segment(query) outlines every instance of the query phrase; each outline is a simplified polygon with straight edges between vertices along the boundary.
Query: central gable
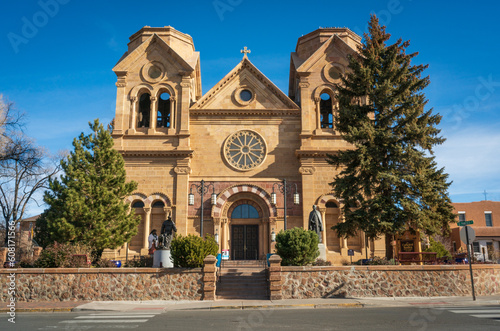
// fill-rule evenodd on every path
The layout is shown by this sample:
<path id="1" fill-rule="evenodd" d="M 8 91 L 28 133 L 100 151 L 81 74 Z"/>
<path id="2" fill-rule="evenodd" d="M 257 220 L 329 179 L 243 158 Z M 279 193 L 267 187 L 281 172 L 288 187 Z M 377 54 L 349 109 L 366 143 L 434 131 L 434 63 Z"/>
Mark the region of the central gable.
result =
<path id="1" fill-rule="evenodd" d="M 232 70 L 197 102 L 190 108 L 194 110 L 254 110 L 295 110 L 299 111 L 299 107 L 290 99 L 251 63 L 245 56 L 240 63 Z"/>

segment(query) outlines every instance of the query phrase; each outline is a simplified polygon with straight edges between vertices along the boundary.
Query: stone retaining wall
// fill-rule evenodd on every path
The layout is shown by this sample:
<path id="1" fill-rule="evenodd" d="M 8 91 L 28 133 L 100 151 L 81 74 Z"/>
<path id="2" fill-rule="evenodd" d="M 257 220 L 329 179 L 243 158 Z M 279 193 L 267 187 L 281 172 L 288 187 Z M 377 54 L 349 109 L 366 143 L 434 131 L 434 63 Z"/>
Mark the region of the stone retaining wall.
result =
<path id="1" fill-rule="evenodd" d="M 201 268 L 194 269 L 132 268 L 48 268 L 46 269 L 0 269 L 0 276 L 2 284 L 2 291 L 0 297 L 0 301 L 7 303 L 10 299 L 9 290 L 10 274 L 15 272 L 15 288 L 17 300 L 26 302 L 33 301 L 60 301 L 83 300 L 95 301 L 118 300 L 203 300 L 203 273 Z"/>
<path id="2" fill-rule="evenodd" d="M 405 297 L 458 296 L 471 295 L 470 271 L 468 265 L 451 266 L 363 266 L 341 267 L 281 267 L 281 281 L 282 299 L 289 299 L 333 297 Z M 476 296 L 500 294 L 500 265 L 473 265 Z"/>

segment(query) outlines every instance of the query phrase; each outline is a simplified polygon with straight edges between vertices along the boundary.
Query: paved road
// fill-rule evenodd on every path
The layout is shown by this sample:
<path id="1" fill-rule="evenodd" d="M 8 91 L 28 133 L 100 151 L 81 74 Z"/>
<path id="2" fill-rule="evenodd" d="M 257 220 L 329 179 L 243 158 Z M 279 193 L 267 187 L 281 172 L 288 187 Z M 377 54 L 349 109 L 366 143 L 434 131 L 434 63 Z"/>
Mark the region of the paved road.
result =
<path id="1" fill-rule="evenodd" d="M 231 330 L 382 330 L 468 330 L 500 330 L 500 306 L 445 307 L 433 308 L 422 307 L 398 308 L 391 307 L 377 308 L 308 309 L 254 310 L 210 310 L 168 311 L 149 310 L 129 312 L 90 312 L 68 313 L 19 313 L 16 317 L 16 324 L 9 323 L 5 315 L 0 321 L 0 330 L 124 330 L 128 329 L 151 330 L 216 330 L 220 331 Z"/>

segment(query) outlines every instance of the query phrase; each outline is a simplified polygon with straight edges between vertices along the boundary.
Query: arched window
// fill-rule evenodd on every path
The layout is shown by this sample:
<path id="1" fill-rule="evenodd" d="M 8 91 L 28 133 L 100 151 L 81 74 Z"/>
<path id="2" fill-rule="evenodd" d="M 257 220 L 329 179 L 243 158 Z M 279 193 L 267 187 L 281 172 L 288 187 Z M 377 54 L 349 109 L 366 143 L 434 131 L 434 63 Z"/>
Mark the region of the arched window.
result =
<path id="1" fill-rule="evenodd" d="M 149 127 L 150 125 L 150 109 L 151 105 L 150 96 L 148 93 L 143 93 L 145 94 L 142 94 L 139 100 L 139 106 L 138 127 Z"/>
<path id="2" fill-rule="evenodd" d="M 143 204 L 145 203 L 141 201 L 137 201 L 133 203 L 132 208 L 142 208 L 146 205 Z"/>
<path id="3" fill-rule="evenodd" d="M 333 128 L 333 104 L 331 96 L 327 93 L 322 93 L 320 97 L 321 98 L 320 103 L 320 118 L 321 128 Z"/>
<path id="4" fill-rule="evenodd" d="M 165 205 L 163 201 L 158 201 L 160 200 L 156 201 L 152 204 L 152 208 L 161 208 L 165 207 Z"/>
<path id="5" fill-rule="evenodd" d="M 163 127 L 167 128 L 171 126 L 170 101 L 170 95 L 167 93 L 162 93 L 160 96 L 158 104 L 157 121 L 157 126 L 155 127 L 159 128 Z"/>
<path id="6" fill-rule="evenodd" d="M 338 208 L 338 205 L 333 201 L 328 201 L 325 206 L 327 208 Z"/>
<path id="7" fill-rule="evenodd" d="M 259 214 L 256 208 L 250 205 L 246 204 L 243 204 L 238 206 L 232 211 L 231 218 L 245 219 L 246 218 L 259 218 Z"/>

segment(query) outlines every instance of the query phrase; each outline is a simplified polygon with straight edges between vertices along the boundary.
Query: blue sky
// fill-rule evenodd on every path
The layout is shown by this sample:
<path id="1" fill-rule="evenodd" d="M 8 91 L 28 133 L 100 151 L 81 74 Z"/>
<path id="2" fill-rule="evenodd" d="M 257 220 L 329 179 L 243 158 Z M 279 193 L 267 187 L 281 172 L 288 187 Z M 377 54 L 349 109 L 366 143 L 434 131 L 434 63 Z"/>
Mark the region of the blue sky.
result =
<path id="1" fill-rule="evenodd" d="M 359 34 L 365 31 L 370 12 L 376 13 L 393 37 L 411 41 L 410 51 L 419 51 L 414 63 L 430 64 L 426 74 L 430 76 L 431 84 L 425 91 L 431 107 L 444 116 L 440 128 L 448 141 L 435 149 L 438 164 L 446 169 L 454 183 L 449 189 L 453 202 L 463 202 L 484 200 L 483 190 L 487 190 L 489 200 L 500 201 L 500 67 L 497 62 L 500 51 L 497 17 L 500 6 L 496 1 L 483 1 L 473 4 L 469 1 L 423 1 L 412 0 L 368 1 L 260 1 L 238 0 L 176 1 L 118 1 L 43 0 L 39 1 L 12 1 L 4 3 L 0 16 L 0 92 L 28 115 L 27 133 L 55 153 L 59 150 L 70 150 L 72 140 L 88 127 L 88 122 L 96 118 L 108 123 L 115 114 L 116 77 L 111 69 L 126 50 L 129 36 L 144 26 L 171 26 L 193 37 L 196 49 L 201 52 L 202 85 L 204 94 L 241 60 L 240 50 L 245 46 L 251 49 L 250 60 L 280 88 L 287 94 L 290 53 L 295 50 L 297 38 L 320 27 L 347 27 Z M 37 212 L 39 208 L 31 208 L 30 214 Z"/>

